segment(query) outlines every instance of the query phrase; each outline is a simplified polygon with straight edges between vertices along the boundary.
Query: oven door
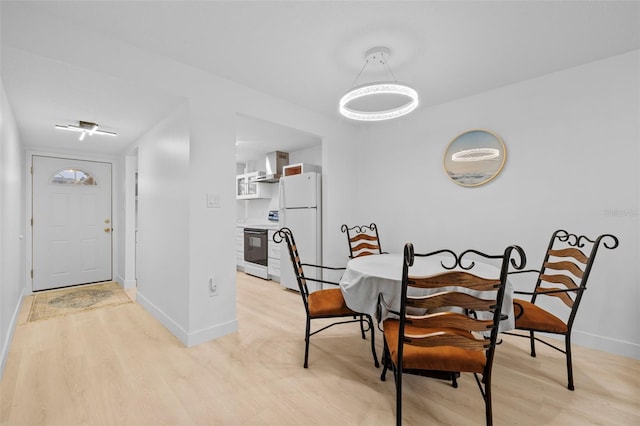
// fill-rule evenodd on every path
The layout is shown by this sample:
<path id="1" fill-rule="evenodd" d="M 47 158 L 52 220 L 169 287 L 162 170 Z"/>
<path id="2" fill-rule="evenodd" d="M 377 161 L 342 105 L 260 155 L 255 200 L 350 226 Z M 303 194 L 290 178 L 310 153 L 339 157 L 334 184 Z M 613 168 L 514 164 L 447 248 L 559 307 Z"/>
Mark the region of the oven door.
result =
<path id="1" fill-rule="evenodd" d="M 244 228 L 244 260 L 247 262 L 260 265 L 267 266 L 268 250 L 268 231 L 265 229 Z"/>

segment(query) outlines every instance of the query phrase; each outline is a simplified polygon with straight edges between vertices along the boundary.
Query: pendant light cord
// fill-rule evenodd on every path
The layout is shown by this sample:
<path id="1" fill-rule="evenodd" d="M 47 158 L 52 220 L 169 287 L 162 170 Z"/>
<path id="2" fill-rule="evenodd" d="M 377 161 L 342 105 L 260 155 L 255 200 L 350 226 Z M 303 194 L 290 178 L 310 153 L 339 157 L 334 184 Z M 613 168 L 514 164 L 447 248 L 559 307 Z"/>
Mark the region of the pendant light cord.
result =
<path id="1" fill-rule="evenodd" d="M 382 60 L 380 61 L 383 65 L 388 75 L 390 75 L 393 81 L 396 82 L 398 81 L 395 75 L 389 65 L 385 56 L 383 52 L 380 52 L 380 56 Z M 369 59 L 367 58 L 364 63 L 359 73 L 358 73 L 351 86 L 353 88 L 362 74 L 364 70 L 369 63 Z"/>
<path id="2" fill-rule="evenodd" d="M 384 61 L 382 61 L 387 71 L 391 76 L 392 77 L 394 82 L 397 82 L 397 78 L 395 76 L 393 72 L 388 64 L 387 60 L 384 55 L 385 54 L 381 52 L 380 54 L 383 60 Z"/>
<path id="3" fill-rule="evenodd" d="M 360 71 L 353 82 L 351 87 L 353 88 L 364 70 L 368 64 L 370 60 L 366 59 L 365 62 L 362 67 Z"/>

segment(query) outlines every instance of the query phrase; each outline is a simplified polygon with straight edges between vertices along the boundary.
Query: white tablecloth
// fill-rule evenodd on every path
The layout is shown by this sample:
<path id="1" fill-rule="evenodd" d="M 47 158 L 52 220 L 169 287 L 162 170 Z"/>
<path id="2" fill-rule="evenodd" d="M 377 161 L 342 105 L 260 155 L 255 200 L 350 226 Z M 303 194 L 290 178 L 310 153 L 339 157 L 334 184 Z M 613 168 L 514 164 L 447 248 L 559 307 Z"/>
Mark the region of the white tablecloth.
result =
<path id="1" fill-rule="evenodd" d="M 385 302 L 394 310 L 399 311 L 401 298 L 401 288 L 403 256 L 399 254 L 383 254 L 359 257 L 349 261 L 346 269 L 340 281 L 340 287 L 348 307 L 357 312 L 366 313 L 375 318 L 378 302 L 378 295 L 382 292 Z M 445 265 L 452 265 L 452 258 L 444 256 L 431 256 L 427 258 L 415 257 L 414 265 L 410 270 L 410 276 L 427 276 L 445 272 L 439 263 L 443 261 Z M 513 312 L 513 286 L 507 281 L 502 311 L 508 318 L 500 323 L 500 331 L 512 330 L 515 324 Z M 492 265 L 473 259 L 475 266 L 469 271 L 476 275 L 495 279 L 499 274 L 499 266 Z M 427 294 L 442 291 L 454 290 L 450 286 L 437 289 L 421 289 L 421 294 Z M 469 293 L 482 298 L 484 292 L 464 289 Z M 382 320 L 392 315 L 388 312 L 382 312 Z"/>

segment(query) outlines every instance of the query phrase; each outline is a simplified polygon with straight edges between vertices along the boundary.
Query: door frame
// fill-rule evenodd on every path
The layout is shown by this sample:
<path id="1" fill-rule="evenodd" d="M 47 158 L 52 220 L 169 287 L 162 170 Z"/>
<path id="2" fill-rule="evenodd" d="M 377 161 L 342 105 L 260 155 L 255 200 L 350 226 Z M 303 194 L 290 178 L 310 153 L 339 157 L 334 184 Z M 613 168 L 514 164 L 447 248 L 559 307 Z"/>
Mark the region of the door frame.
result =
<path id="1" fill-rule="evenodd" d="M 104 157 L 57 152 L 34 151 L 28 150 L 25 156 L 25 171 L 26 175 L 25 182 L 25 232 L 26 236 L 25 247 L 25 295 L 29 295 L 33 294 L 33 279 L 31 273 L 33 266 L 33 229 L 31 224 L 33 204 L 33 184 L 32 165 L 34 156 L 44 156 L 74 160 L 103 162 L 111 164 L 111 198 L 112 196 L 111 209 L 112 227 L 115 231 L 119 222 L 117 214 L 119 210 L 117 207 L 118 203 L 118 190 L 115 177 L 119 171 L 114 157 L 104 156 Z M 112 280 L 118 281 L 116 274 L 118 257 L 118 232 L 113 231 L 112 234 L 112 241 L 111 254 L 112 258 L 111 267 L 111 272 Z"/>

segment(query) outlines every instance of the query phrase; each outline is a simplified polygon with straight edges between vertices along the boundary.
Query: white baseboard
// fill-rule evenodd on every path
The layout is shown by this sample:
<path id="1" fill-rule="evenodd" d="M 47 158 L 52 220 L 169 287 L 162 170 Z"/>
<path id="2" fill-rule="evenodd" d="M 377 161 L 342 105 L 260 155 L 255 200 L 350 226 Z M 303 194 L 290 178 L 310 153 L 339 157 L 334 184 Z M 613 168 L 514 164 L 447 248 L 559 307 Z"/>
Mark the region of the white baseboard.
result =
<path id="1" fill-rule="evenodd" d="M 235 320 L 220 324 L 190 333 L 188 332 L 149 300 L 142 294 L 138 291 L 136 294 L 136 301 L 173 334 L 186 346 L 189 347 L 197 345 L 213 339 L 215 339 L 234 332 L 238 331 L 238 322 Z"/>
<path id="2" fill-rule="evenodd" d="M 2 378 L 11 343 L 12 342 L 22 302 L 25 296 L 25 289 L 23 288 L 19 297 L 11 319 L 6 338 L 2 343 L 2 351 L 0 354 L 0 380 Z"/>
<path id="3" fill-rule="evenodd" d="M 124 280 L 123 283 L 124 289 L 127 289 L 136 288 L 137 284 L 137 280 L 133 279 L 131 280 Z"/>
<path id="4" fill-rule="evenodd" d="M 126 279 L 123 277 L 118 275 L 117 277 L 116 275 L 115 281 L 119 283 L 124 289 L 128 289 L 135 288 L 136 286 L 136 280 L 134 279 Z"/>
<path id="5" fill-rule="evenodd" d="M 604 336 L 599 336 L 584 332 L 573 330 L 572 335 L 572 344 L 583 346 L 602 351 L 640 360 L 640 345 L 635 343 L 623 341 Z"/>
<path id="6" fill-rule="evenodd" d="M 238 331 L 238 324 L 237 320 L 233 320 L 222 324 L 218 324 L 214 326 L 206 328 L 189 334 L 187 347 L 189 347 L 197 345 L 205 342 L 211 340 L 221 337 L 228 334 L 233 333 Z"/>
<path id="7" fill-rule="evenodd" d="M 571 339 L 572 347 L 581 346 L 613 354 L 635 359 L 640 359 L 640 345 L 631 342 L 627 342 L 606 337 L 592 334 L 573 329 Z M 546 340 L 555 340 L 554 344 L 563 348 L 564 346 L 564 336 L 556 334 L 540 333 L 536 333 L 536 337 L 542 337 Z M 524 336 L 528 336 L 528 332 L 521 330 L 518 334 Z"/>
<path id="8" fill-rule="evenodd" d="M 186 346 L 188 346 L 188 333 L 177 323 L 154 304 L 139 291 L 136 291 L 136 301 L 173 334 Z"/>

